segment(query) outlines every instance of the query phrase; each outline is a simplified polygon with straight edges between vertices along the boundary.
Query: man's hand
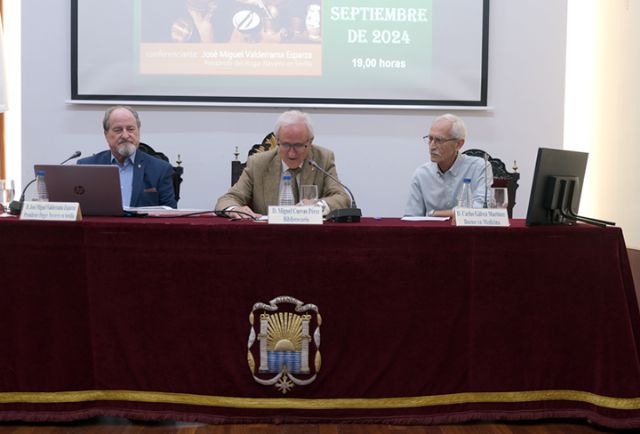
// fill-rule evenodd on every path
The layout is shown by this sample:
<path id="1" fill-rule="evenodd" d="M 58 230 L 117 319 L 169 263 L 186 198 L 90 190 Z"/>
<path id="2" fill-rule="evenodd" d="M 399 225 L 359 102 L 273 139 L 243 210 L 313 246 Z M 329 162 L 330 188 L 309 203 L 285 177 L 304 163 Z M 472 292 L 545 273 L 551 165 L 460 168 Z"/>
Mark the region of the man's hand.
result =
<path id="1" fill-rule="evenodd" d="M 250 207 L 246 206 L 242 206 L 240 207 L 235 207 L 231 210 L 226 213 L 230 218 L 235 220 L 240 219 L 259 219 L 262 215 L 254 212 Z"/>
<path id="2" fill-rule="evenodd" d="M 455 214 L 455 212 L 451 209 L 447 210 L 437 210 L 433 211 L 432 216 L 435 217 L 446 217 L 453 218 Z"/>
<path id="3" fill-rule="evenodd" d="M 303 199 L 296 205 L 301 206 L 311 206 L 318 205 L 319 200 L 317 199 Z"/>

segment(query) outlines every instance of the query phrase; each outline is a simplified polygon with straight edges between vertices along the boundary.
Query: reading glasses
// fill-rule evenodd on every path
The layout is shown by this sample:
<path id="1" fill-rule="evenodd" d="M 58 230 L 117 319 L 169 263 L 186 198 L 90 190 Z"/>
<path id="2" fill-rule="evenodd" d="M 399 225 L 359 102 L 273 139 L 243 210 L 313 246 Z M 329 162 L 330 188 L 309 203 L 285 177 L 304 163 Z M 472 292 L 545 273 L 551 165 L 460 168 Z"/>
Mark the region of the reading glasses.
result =
<path id="1" fill-rule="evenodd" d="M 308 146 L 307 143 L 298 143 L 294 144 L 282 143 L 279 142 L 278 145 L 283 149 L 286 151 L 293 149 L 296 151 L 300 151 Z"/>
<path id="2" fill-rule="evenodd" d="M 436 137 L 429 135 L 425 136 L 423 136 L 423 139 L 426 144 L 430 144 L 432 142 L 439 146 L 450 141 L 456 141 L 459 139 L 457 138 L 450 138 Z"/>

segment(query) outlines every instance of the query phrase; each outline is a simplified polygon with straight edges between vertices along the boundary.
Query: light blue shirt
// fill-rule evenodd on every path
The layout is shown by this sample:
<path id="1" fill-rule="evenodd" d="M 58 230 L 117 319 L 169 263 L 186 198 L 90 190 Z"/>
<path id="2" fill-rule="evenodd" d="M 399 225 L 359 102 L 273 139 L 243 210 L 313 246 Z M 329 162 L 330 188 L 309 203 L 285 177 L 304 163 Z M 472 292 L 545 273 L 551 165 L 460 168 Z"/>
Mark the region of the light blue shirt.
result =
<path id="1" fill-rule="evenodd" d="M 119 174 L 121 189 L 123 207 L 129 207 L 131 202 L 133 177 L 135 156 L 137 151 L 136 151 L 126 159 L 123 164 L 120 164 L 116 158 L 112 154 L 111 159 L 111 163 L 117 166 L 119 170 Z"/>
<path id="2" fill-rule="evenodd" d="M 473 203 L 473 208 L 481 208 L 490 201 L 490 188 L 493 182 L 491 164 L 487 162 L 485 167 L 485 162 L 483 158 L 468 156 L 464 154 L 459 154 L 451 168 L 443 174 L 435 162 L 429 162 L 417 168 L 413 174 L 410 186 L 410 190 L 404 213 L 405 216 L 425 216 L 428 212 L 438 210 L 448 210 L 454 208 L 457 204 L 457 199 L 463 184 L 464 178 L 470 178 Z"/>

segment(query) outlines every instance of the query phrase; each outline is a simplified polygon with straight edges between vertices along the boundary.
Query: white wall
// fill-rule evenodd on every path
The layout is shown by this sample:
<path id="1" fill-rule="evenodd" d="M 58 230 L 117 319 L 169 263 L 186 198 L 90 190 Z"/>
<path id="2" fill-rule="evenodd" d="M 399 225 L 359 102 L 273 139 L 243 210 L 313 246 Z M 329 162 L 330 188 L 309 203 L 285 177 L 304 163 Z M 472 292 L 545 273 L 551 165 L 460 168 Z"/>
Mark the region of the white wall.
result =
<path id="1" fill-rule="evenodd" d="M 489 102 L 493 109 L 486 111 L 465 110 L 456 112 L 466 119 L 469 132 L 466 147 L 480 147 L 501 158 L 510 166 L 515 159 L 522 174 L 515 216 L 525 216 L 537 146 L 561 147 L 563 134 L 564 68 L 567 0 L 492 0 L 490 17 Z M 33 163 L 58 163 L 77 149 L 87 155 L 106 148 L 101 129 L 103 106 L 70 105 L 65 102 L 70 96 L 70 8 L 68 0 L 22 0 L 23 31 L 23 144 L 22 173 L 23 183 L 31 177 Z M 432 119 L 444 111 L 342 110 L 316 109 L 310 110 L 316 126 L 316 142 L 335 150 L 340 177 L 353 191 L 366 216 L 398 216 L 402 213 L 412 171 L 427 159 L 426 148 L 419 137 L 425 135 Z M 138 106 L 142 121 L 142 140 L 163 151 L 173 159 L 180 153 L 185 169 L 181 207 L 210 208 L 214 202 L 229 186 L 230 162 L 236 145 L 243 155 L 270 130 L 280 109 L 236 109 Z"/>
<path id="2" fill-rule="evenodd" d="M 640 158 L 640 103 L 640 83 L 638 79 L 640 72 L 640 0 L 568 0 L 567 59 L 565 148 L 590 153 L 582 196 L 580 214 L 614 221 L 623 228 L 628 248 L 640 249 L 640 225 L 637 217 L 640 213 L 640 202 L 636 198 L 640 185 L 640 178 L 635 176 Z"/>
<path id="3" fill-rule="evenodd" d="M 638 81 L 640 74 L 640 0 L 597 0 L 596 7 L 595 49 L 594 124 L 590 127 L 593 137 L 593 151 L 590 155 L 591 164 L 588 181 L 593 189 L 593 215 L 612 218 L 623 228 L 628 247 L 640 250 L 640 178 L 636 173 L 640 160 L 640 85 Z"/>

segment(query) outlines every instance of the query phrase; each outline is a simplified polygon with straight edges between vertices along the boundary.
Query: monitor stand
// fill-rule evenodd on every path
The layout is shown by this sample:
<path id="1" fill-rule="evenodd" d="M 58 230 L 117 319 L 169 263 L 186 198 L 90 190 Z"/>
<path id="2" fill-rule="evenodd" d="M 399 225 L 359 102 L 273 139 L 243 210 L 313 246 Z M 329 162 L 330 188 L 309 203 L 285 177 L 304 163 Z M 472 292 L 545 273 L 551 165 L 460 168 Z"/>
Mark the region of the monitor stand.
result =
<path id="1" fill-rule="evenodd" d="M 574 193 L 579 182 L 578 177 L 554 176 L 550 176 L 547 182 L 547 198 L 544 204 L 552 214 L 557 213 L 564 219 L 560 223 L 573 224 L 578 221 L 602 227 L 606 227 L 608 225 L 615 226 L 615 222 L 597 219 L 578 215 L 573 209 L 573 203 Z"/>
<path id="2" fill-rule="evenodd" d="M 569 208 L 565 210 L 561 210 L 561 214 L 566 218 L 574 222 L 579 221 L 590 224 L 596 225 L 601 227 L 605 227 L 608 225 L 615 226 L 615 222 L 608 221 L 587 217 L 578 215 L 574 213 L 572 209 Z"/>

